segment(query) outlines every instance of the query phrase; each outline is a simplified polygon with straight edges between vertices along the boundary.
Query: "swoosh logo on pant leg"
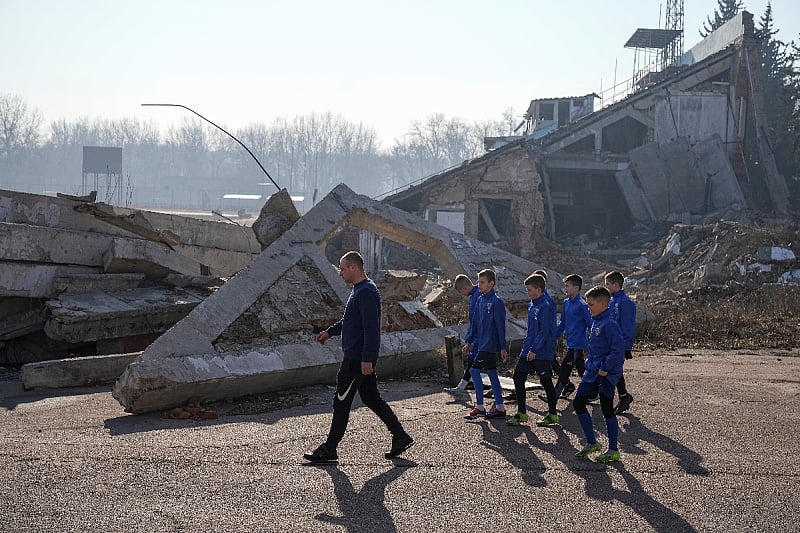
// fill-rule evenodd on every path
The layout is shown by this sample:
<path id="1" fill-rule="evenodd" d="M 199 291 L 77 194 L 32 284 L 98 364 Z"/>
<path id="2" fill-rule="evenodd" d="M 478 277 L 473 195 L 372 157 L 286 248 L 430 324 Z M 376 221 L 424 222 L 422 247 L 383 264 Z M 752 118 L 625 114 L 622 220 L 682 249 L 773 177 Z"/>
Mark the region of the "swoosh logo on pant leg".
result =
<path id="1" fill-rule="evenodd" d="M 341 394 L 337 393 L 337 397 L 339 401 L 344 401 L 346 397 L 349 393 L 352 387 L 356 380 L 355 377 L 351 382 L 350 384 L 343 394 Z"/>

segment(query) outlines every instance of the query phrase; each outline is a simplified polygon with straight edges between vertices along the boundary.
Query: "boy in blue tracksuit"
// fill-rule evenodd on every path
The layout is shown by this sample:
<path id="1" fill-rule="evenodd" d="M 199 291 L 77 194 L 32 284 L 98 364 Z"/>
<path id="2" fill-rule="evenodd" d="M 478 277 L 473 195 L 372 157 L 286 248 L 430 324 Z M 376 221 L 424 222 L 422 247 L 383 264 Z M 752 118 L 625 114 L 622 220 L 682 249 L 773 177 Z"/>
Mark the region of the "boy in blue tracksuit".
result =
<path id="1" fill-rule="evenodd" d="M 567 297 L 563 303 L 561 317 L 555 333 L 556 341 L 565 333 L 566 339 L 567 352 L 562 362 L 556 388 L 556 395 L 566 398 L 575 390 L 575 386 L 571 383 L 570 378 L 573 367 L 577 369 L 579 376 L 582 376 L 585 370 L 584 361 L 584 351 L 588 349 L 589 343 L 587 334 L 592 322 L 592 317 L 587 305 L 580 295 L 582 284 L 582 277 L 576 274 L 572 274 L 563 278 Z"/>
<path id="2" fill-rule="evenodd" d="M 528 310 L 527 332 L 513 376 L 518 407 L 518 412 L 507 420 L 507 424 L 517 426 L 529 420 L 526 411 L 526 397 L 525 382 L 529 374 L 537 374 L 545 390 L 548 404 L 548 414 L 536 423 L 541 427 L 549 426 L 560 423 L 556 408 L 557 397 L 552 378 L 552 364 L 555 354 L 555 321 L 556 315 L 554 303 L 546 293 L 546 283 L 544 277 L 534 273 L 525 280 L 526 289 L 531 300 Z"/>
<path id="3" fill-rule="evenodd" d="M 469 324 L 466 336 L 466 342 L 471 343 L 474 337 L 473 330 L 475 326 L 475 319 L 474 314 L 478 298 L 481 294 L 477 284 L 473 285 L 469 277 L 464 274 L 458 274 L 454 281 L 454 288 L 463 296 L 468 297 L 468 316 Z M 450 387 L 443 389 L 447 392 L 456 396 L 464 394 L 471 379 L 470 369 L 474 360 L 476 353 L 475 344 L 471 344 L 469 350 L 466 343 L 462 348 L 463 354 L 467 356 L 466 368 L 462 378 L 456 387 Z"/>
<path id="4" fill-rule="evenodd" d="M 470 372 L 476 394 L 476 407 L 465 418 L 472 420 L 481 416 L 488 418 L 505 418 L 505 409 L 503 403 L 502 391 L 497 370 L 497 359 L 498 353 L 504 362 L 508 361 L 505 325 L 506 315 L 505 304 L 497 295 L 494 289 L 496 278 L 495 272 L 490 269 L 485 269 L 478 273 L 478 287 L 481 294 L 477 299 L 475 311 L 475 325 L 466 341 L 465 351 L 470 352 L 474 347 L 476 354 Z M 485 369 L 490 381 L 496 405 L 488 413 L 484 406 L 483 383 L 480 372 Z"/>
<path id="5" fill-rule="evenodd" d="M 560 374 L 560 365 L 556 357 L 554 357 L 551 362 L 553 374 L 557 376 Z M 532 274 L 539 275 L 544 279 L 546 284 L 548 279 L 548 275 L 545 269 L 536 269 Z M 557 311 L 557 306 L 549 290 L 545 289 L 544 293 L 551 302 Z M 546 401 L 546 397 L 540 396 L 540 398 Z"/>
<path id="6" fill-rule="evenodd" d="M 636 321 L 636 305 L 627 295 L 623 289 L 624 277 L 619 271 L 614 271 L 605 275 L 604 279 L 606 287 L 611 294 L 610 309 L 615 320 L 621 328 L 625 344 L 625 359 L 631 359 L 635 333 Z M 617 384 L 617 391 L 619 395 L 619 402 L 615 409 L 616 414 L 621 414 L 628 410 L 633 400 L 633 396 L 627 391 L 624 376 L 621 376 Z"/>
<path id="7" fill-rule="evenodd" d="M 609 450 L 596 458 L 597 462 L 610 462 L 619 460 L 618 441 L 619 427 L 613 405 L 615 387 L 622 374 L 624 362 L 624 342 L 622 333 L 609 308 L 611 294 L 605 287 L 597 286 L 586 292 L 586 300 L 593 319 L 589 336 L 589 349 L 586 368 L 576 394 L 573 405 L 579 421 L 587 440 L 587 445 L 574 455 L 582 459 L 595 452 L 600 451 L 601 445 L 597 443 L 591 417 L 587 410 L 588 401 L 599 393 L 600 404 L 606 424 Z"/>

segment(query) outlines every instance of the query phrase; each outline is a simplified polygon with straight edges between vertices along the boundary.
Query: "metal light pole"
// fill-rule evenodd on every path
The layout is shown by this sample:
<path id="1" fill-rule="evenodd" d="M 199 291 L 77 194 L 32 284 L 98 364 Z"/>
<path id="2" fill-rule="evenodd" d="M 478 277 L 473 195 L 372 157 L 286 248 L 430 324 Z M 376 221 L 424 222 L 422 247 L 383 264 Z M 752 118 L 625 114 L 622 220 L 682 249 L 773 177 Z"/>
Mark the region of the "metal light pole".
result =
<path id="1" fill-rule="evenodd" d="M 142 106 L 180 107 L 189 111 L 215 127 L 233 139 L 247 151 L 247 152 L 255 161 L 279 192 L 281 189 L 265 168 L 248 147 L 237 138 L 223 128 L 189 107 L 179 104 L 157 103 L 143 103 Z"/>

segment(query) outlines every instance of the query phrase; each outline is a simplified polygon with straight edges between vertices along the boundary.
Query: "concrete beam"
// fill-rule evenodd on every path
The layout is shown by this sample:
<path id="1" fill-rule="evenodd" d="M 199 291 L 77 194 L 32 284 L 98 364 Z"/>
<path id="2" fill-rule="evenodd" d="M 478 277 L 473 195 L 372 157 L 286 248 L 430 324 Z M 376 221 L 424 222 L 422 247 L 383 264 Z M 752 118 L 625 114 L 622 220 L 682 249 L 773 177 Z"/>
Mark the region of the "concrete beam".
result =
<path id="1" fill-rule="evenodd" d="M 52 298 L 58 294 L 55 280 L 67 276 L 100 274 L 100 268 L 46 264 L 0 261 L 0 296 L 14 296 L 30 298 Z"/>
<path id="2" fill-rule="evenodd" d="M 116 207 L 98 203 L 88 205 L 95 205 L 114 215 L 139 221 L 139 225 L 147 227 L 157 234 L 176 236 L 180 245 L 204 248 L 213 248 L 250 254 L 258 254 L 261 249 L 252 228 L 238 225 L 156 212 Z M 141 238 L 136 233 L 107 223 L 87 212 L 78 212 L 75 207 L 86 204 L 68 199 L 0 189 L 0 222 L 4 222 L 90 232 L 128 238 Z"/>
<path id="3" fill-rule="evenodd" d="M 172 273 L 194 276 L 210 275 L 208 267 L 182 255 L 160 244 L 144 240 L 130 240 L 114 239 L 103 256 L 104 271 L 110 273 L 123 273 L 138 272 L 143 273 L 150 279 L 159 280 Z"/>
<path id="4" fill-rule="evenodd" d="M 122 237 L 94 231 L 91 225 L 79 230 L 19 223 L 0 222 L 0 260 L 4 260 L 91 266 L 102 267 L 104 254 L 111 248 L 132 252 L 140 249 L 144 254 L 160 255 L 163 260 L 173 263 L 178 268 L 197 270 L 197 266 L 190 267 L 192 262 L 207 265 L 210 273 L 216 276 L 229 277 L 245 267 L 256 255 L 246 252 L 242 252 L 184 244 L 174 245 L 174 252 L 165 246 L 145 240 Z M 126 271 L 123 266 L 115 267 L 114 272 Z M 140 270 L 141 264 L 133 270 Z M 166 252 L 159 252 L 160 248 Z"/>
<path id="5" fill-rule="evenodd" d="M 57 294 L 66 293 L 104 291 L 120 291 L 138 288 L 141 282 L 145 279 L 145 275 L 140 273 L 125 273 L 115 274 L 106 273 L 102 274 L 73 274 L 61 276 L 54 279 L 53 284 Z"/>
<path id="6" fill-rule="evenodd" d="M 51 339 L 76 343 L 133 336 L 166 331 L 184 317 L 204 299 L 204 294 L 198 291 L 183 289 L 179 290 L 163 288 L 143 288 L 110 293 L 102 292 L 66 293 L 45 303 L 50 315 L 43 329 Z"/>
<path id="7" fill-rule="evenodd" d="M 24 364 L 21 369 L 21 381 L 24 389 L 76 387 L 91 386 L 112 383 L 124 372 L 125 368 L 137 358 L 140 353 L 122 354 L 62 359 Z"/>

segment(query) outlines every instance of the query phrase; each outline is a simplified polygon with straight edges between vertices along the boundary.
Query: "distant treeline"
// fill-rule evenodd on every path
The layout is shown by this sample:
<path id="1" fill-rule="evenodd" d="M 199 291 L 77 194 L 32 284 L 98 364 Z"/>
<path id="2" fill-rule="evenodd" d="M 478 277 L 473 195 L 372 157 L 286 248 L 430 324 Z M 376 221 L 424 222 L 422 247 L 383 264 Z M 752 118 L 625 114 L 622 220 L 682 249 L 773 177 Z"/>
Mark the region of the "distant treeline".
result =
<path id="1" fill-rule="evenodd" d="M 0 188 L 40 193 L 63 192 L 82 195 L 85 189 L 99 188 L 99 201 L 129 205 L 135 207 L 225 209 L 241 207 L 251 210 L 255 203 L 242 200 L 221 201 L 224 194 L 268 195 L 276 190 L 249 154 L 232 139 L 208 123 L 191 116 L 161 134 L 155 124 L 134 119 L 106 120 L 56 120 L 45 126 L 41 114 L 16 95 L 0 95 Z M 381 147 L 373 127 L 350 122 L 330 112 L 277 120 L 271 124 L 256 123 L 238 130 L 225 128 L 249 148 L 279 185 L 294 195 L 306 196 L 301 208 L 311 208 L 315 190 L 317 200 L 339 183 L 345 183 L 359 193 L 374 197 L 484 153 L 483 137 L 509 134 L 520 120 L 510 109 L 499 120 L 472 123 L 438 114 L 411 123 L 407 134 L 388 148 Z M 84 176 L 82 172 L 83 146 L 114 146 L 123 148 L 122 179 L 107 182 L 105 176 Z"/>

